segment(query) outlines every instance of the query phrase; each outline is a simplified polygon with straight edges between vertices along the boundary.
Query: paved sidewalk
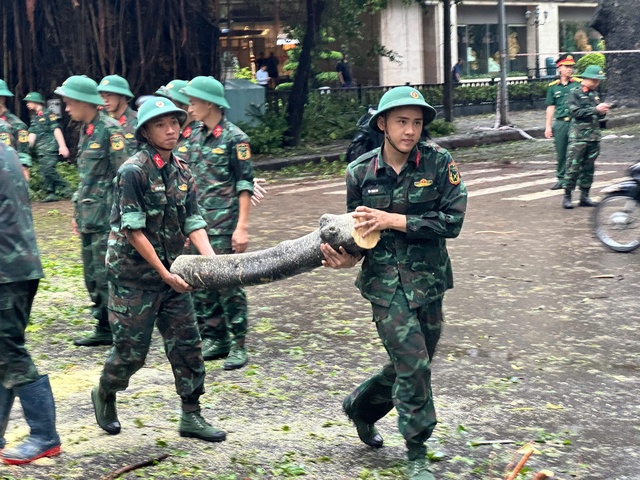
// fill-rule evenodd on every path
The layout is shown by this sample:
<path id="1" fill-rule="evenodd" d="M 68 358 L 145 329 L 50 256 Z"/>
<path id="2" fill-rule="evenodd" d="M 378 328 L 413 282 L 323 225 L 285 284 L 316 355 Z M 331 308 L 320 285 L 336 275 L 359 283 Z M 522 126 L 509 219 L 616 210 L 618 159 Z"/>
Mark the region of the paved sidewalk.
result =
<path id="1" fill-rule="evenodd" d="M 494 143 L 523 140 L 534 138 L 543 138 L 544 134 L 545 116 L 545 110 L 529 110 L 509 113 L 509 121 L 510 127 L 495 128 L 496 114 L 490 114 L 460 117 L 453 120 L 457 130 L 454 135 L 443 137 L 435 137 L 434 141 L 443 147 L 452 150 L 458 148 L 465 148 Z M 319 161 L 323 158 L 329 161 L 339 160 L 341 155 L 345 153 L 350 142 L 346 140 L 341 140 L 326 146 L 322 153 L 313 153 L 289 157 L 268 156 L 264 157 L 257 156 L 254 162 L 254 167 L 258 170 L 276 170 L 284 167 Z M 607 127 L 612 128 L 632 124 L 640 124 L 640 109 L 630 109 L 625 108 L 612 110 L 607 117 Z"/>

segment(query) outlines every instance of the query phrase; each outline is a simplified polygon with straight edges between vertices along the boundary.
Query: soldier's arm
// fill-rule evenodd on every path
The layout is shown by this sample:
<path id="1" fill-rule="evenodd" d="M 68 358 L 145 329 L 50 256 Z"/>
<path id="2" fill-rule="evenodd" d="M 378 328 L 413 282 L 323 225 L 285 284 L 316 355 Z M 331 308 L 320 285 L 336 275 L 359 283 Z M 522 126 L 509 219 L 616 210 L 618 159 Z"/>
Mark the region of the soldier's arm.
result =
<path id="1" fill-rule="evenodd" d="M 191 242 L 195 247 L 200 254 L 206 256 L 211 256 L 216 255 L 210 243 L 205 229 L 201 228 L 193 231 L 188 236 Z"/>
<path id="2" fill-rule="evenodd" d="M 593 115 L 597 115 L 598 113 L 595 106 L 588 102 L 583 103 L 580 93 L 580 89 L 575 89 L 569 93 L 567 102 L 569 107 L 569 112 L 572 118 L 580 120 L 589 120 Z"/>
<path id="3" fill-rule="evenodd" d="M 551 135 L 547 135 L 547 133 L 551 133 L 552 129 L 552 123 L 555 111 L 555 105 L 549 105 L 546 109 L 545 135 L 548 139 L 552 136 Z"/>
<path id="4" fill-rule="evenodd" d="M 68 158 L 69 154 L 69 151 L 65 141 L 64 136 L 60 128 L 58 127 L 54 129 L 53 134 L 58 144 L 59 148 L 59 154 L 63 156 L 64 158 Z"/>
<path id="5" fill-rule="evenodd" d="M 35 144 L 37 137 L 38 136 L 34 133 L 29 133 L 28 137 L 29 145 L 32 148 Z"/>

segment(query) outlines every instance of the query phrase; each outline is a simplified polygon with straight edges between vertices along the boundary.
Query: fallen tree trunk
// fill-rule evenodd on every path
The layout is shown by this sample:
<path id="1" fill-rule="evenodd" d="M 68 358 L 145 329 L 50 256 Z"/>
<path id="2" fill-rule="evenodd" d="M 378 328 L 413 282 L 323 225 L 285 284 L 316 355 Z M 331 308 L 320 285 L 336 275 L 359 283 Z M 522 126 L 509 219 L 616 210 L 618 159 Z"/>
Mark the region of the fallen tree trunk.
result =
<path id="1" fill-rule="evenodd" d="M 356 222 L 350 214 L 336 215 L 326 214 L 321 217 L 319 229 L 298 239 L 284 241 L 273 247 L 259 251 L 240 254 L 211 256 L 187 255 L 180 255 L 171 267 L 171 272 L 179 275 L 194 288 L 217 289 L 239 286 L 247 286 L 267 283 L 307 272 L 321 266 L 324 257 L 320 249 L 320 243 L 328 243 L 336 250 L 341 246 L 350 254 L 364 250 L 356 244 L 352 233 Z"/>

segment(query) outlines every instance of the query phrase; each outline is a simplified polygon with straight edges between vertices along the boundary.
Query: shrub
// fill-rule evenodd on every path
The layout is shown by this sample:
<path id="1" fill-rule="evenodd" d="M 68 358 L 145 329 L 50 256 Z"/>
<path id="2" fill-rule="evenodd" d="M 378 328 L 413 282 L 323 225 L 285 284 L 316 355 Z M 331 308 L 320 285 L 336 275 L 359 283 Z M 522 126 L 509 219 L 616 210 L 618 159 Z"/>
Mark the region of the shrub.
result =
<path id="1" fill-rule="evenodd" d="M 455 133 L 455 128 L 454 124 L 447 121 L 443 119 L 436 119 L 430 124 L 428 126 L 429 135 L 432 137 L 447 136 Z"/>
<path id="2" fill-rule="evenodd" d="M 591 53 L 584 56 L 577 61 L 575 69 L 575 75 L 579 75 L 578 76 L 584 72 L 588 66 L 592 65 L 596 65 L 603 69 L 605 68 L 606 60 L 604 54 L 600 53 Z"/>

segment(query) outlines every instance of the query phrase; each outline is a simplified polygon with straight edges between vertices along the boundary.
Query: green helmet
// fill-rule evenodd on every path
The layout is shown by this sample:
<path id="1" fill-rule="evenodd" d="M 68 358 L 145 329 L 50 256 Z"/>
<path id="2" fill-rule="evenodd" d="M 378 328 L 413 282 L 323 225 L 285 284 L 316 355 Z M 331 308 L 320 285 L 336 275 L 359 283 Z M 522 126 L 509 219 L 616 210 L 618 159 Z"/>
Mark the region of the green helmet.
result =
<path id="1" fill-rule="evenodd" d="M 45 101 L 43 97 L 40 93 L 36 92 L 30 92 L 24 97 L 23 101 L 27 102 L 31 102 L 43 104 L 45 103 Z"/>
<path id="2" fill-rule="evenodd" d="M 377 124 L 378 117 L 385 112 L 398 107 L 413 106 L 417 106 L 422 107 L 423 113 L 423 124 L 425 126 L 432 122 L 436 116 L 436 110 L 425 101 L 423 96 L 417 89 L 407 86 L 400 86 L 392 89 L 386 92 L 379 101 L 378 108 L 375 114 L 369 119 L 369 127 L 376 131 L 381 132 Z"/>
<path id="3" fill-rule="evenodd" d="M 76 75 L 67 78 L 63 84 L 54 91 L 55 94 L 75 100 L 95 105 L 105 105 L 97 89 L 97 83 L 92 79 L 84 75 Z"/>
<path id="4" fill-rule="evenodd" d="M 12 97 L 15 95 L 8 89 L 8 85 L 5 81 L 0 79 L 0 96 L 7 97 Z"/>
<path id="5" fill-rule="evenodd" d="M 599 80 L 605 80 L 606 76 L 603 70 L 600 66 L 596 65 L 589 65 L 581 75 L 578 75 L 578 77 L 583 78 Z"/>
<path id="6" fill-rule="evenodd" d="M 203 100 L 214 104 L 224 108 L 230 108 L 230 107 L 224 96 L 224 86 L 217 80 L 210 76 L 197 76 L 188 82 L 187 86 L 183 87 L 179 92 L 185 95 Z"/>
<path id="7" fill-rule="evenodd" d="M 187 86 L 188 82 L 187 80 L 174 79 L 166 85 L 159 88 L 154 94 L 164 96 L 182 104 L 186 105 L 190 104 L 188 96 L 180 92 L 181 89 Z"/>
<path id="8" fill-rule="evenodd" d="M 132 100 L 134 96 L 130 89 L 128 81 L 124 78 L 118 75 L 110 75 L 103 78 L 100 82 L 98 86 L 98 91 L 102 93 L 113 93 L 125 96 Z"/>
<path id="9" fill-rule="evenodd" d="M 186 120 L 187 114 L 185 111 L 175 106 L 175 105 L 171 100 L 164 97 L 159 97 L 155 96 L 148 99 L 141 105 L 138 111 L 138 122 L 135 131 L 136 140 L 147 143 L 147 139 L 143 136 L 141 127 L 151 119 L 169 114 L 176 114 L 179 122 L 181 125 Z"/>

